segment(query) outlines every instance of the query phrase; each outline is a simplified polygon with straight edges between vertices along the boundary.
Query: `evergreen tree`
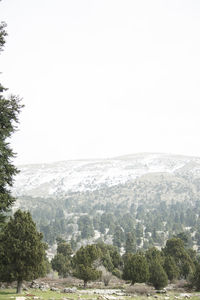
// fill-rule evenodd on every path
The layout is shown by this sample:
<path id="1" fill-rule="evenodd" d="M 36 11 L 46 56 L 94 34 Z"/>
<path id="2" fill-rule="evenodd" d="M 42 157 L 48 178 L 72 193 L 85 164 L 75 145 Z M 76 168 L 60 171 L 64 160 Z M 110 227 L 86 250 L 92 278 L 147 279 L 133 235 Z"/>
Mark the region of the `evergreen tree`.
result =
<path id="1" fill-rule="evenodd" d="M 117 249 L 120 249 L 122 245 L 122 244 L 124 241 L 124 233 L 121 227 L 119 225 L 117 226 L 116 226 L 113 237 L 113 245 L 117 247 L 119 248 Z"/>
<path id="2" fill-rule="evenodd" d="M 150 266 L 149 267 L 149 271 L 150 275 L 149 278 L 149 282 L 153 284 L 153 286 L 157 289 L 161 289 L 167 286 L 168 280 L 168 278 L 166 273 L 163 268 L 159 262 L 155 260 L 156 261 L 152 261 Z"/>
<path id="3" fill-rule="evenodd" d="M 60 242 L 58 245 L 57 249 L 57 253 L 51 262 L 53 270 L 56 270 L 60 276 L 64 277 L 64 278 L 68 276 L 71 270 L 71 256 L 73 252 L 72 251 L 70 244 L 69 244 L 65 242 Z"/>
<path id="4" fill-rule="evenodd" d="M 166 256 L 165 258 L 164 265 L 164 269 L 167 275 L 169 280 L 172 281 L 174 279 L 178 278 L 179 276 L 179 270 L 177 266 L 176 265 L 174 258 L 170 256 Z"/>
<path id="5" fill-rule="evenodd" d="M 88 281 L 96 280 L 97 279 L 101 277 L 101 271 L 96 270 L 95 265 L 94 266 L 95 261 L 101 257 L 101 252 L 99 248 L 95 245 L 87 245 L 86 247 L 82 247 L 78 250 L 73 258 L 74 272 L 74 276 L 84 281 L 84 287 L 86 287 Z"/>
<path id="6" fill-rule="evenodd" d="M 5 31 L 6 24 L 5 22 L 1 22 L 0 25 L 0 51 L 2 51 L 5 43 L 6 42 L 5 40 L 6 35 L 7 37 L 6 29 Z"/>
<path id="7" fill-rule="evenodd" d="M 179 269 L 179 275 L 186 278 L 189 274 L 193 272 L 194 268 L 194 264 L 190 256 L 184 247 L 184 243 L 181 239 L 177 238 L 172 238 L 167 241 L 166 246 L 163 250 L 165 255 L 167 256 L 168 255 L 174 258 L 176 265 Z"/>
<path id="8" fill-rule="evenodd" d="M 46 257 L 45 252 L 46 248 L 46 244 L 42 242 L 42 234 L 38 232 L 35 225 L 29 212 L 23 212 L 19 210 L 15 212 L 14 217 L 11 217 L 8 223 L 4 226 L 3 230 L 0 235 L 0 281 L 7 282 L 17 281 L 17 293 L 21 293 L 22 284 L 23 280 L 30 280 L 35 279 L 46 274 Z"/>
<path id="9" fill-rule="evenodd" d="M 58 244 L 57 251 L 58 254 L 62 254 L 66 257 L 70 258 L 73 253 L 71 247 L 71 245 L 65 242 L 62 242 Z"/>
<path id="10" fill-rule="evenodd" d="M 77 246 L 77 243 L 73 237 L 72 237 L 70 242 L 72 250 L 75 251 Z"/>
<path id="11" fill-rule="evenodd" d="M 53 258 L 51 262 L 52 268 L 54 270 L 58 272 L 58 275 L 64 278 L 66 278 L 69 274 L 71 270 L 71 259 L 70 259 L 62 254 L 58 254 L 60 253 L 56 254 L 54 258 Z"/>
<path id="12" fill-rule="evenodd" d="M 156 261 L 160 263 L 162 265 L 163 265 L 164 259 L 163 253 L 154 247 L 152 247 L 148 249 L 145 253 L 146 258 L 149 265 Z"/>
<path id="13" fill-rule="evenodd" d="M 12 95 L 8 98 L 4 98 L 4 93 L 6 89 L 0 84 L 0 226 L 5 220 L 5 214 L 11 206 L 15 200 L 12 196 L 10 190 L 13 184 L 13 178 L 18 172 L 16 168 L 12 163 L 12 159 L 13 159 L 15 155 L 9 144 L 8 140 L 16 130 L 16 125 L 18 122 L 18 116 L 23 106 L 20 103 L 20 99 L 17 97 Z M 1 52 L 5 43 L 6 32 L 5 30 L 6 24 L 1 22 L 0 27 L 0 52 Z"/>
<path id="14" fill-rule="evenodd" d="M 79 230 L 81 231 L 81 238 L 83 239 L 87 239 L 94 236 L 94 231 L 92 222 L 88 215 L 84 216 L 81 216 L 78 221 Z"/>
<path id="15" fill-rule="evenodd" d="M 135 253 L 137 254 L 130 254 L 126 255 L 125 262 L 124 261 L 123 279 L 127 280 L 131 280 L 132 284 L 137 283 L 147 282 L 149 275 L 149 270 L 148 265 L 146 259 L 144 255 L 140 253 Z"/>
<path id="16" fill-rule="evenodd" d="M 191 234 L 188 232 L 182 232 L 178 234 L 177 233 L 176 238 L 180 238 L 183 242 L 185 247 L 188 248 L 193 246 L 192 237 L 191 239 Z"/>
<path id="17" fill-rule="evenodd" d="M 195 271 L 191 279 L 192 286 L 193 285 L 196 289 L 198 291 L 200 291 L 200 266 L 199 262 L 196 266 Z"/>
<path id="18" fill-rule="evenodd" d="M 116 247 L 112 245 L 107 245 L 102 242 L 97 244 L 97 247 L 100 248 L 101 252 L 101 262 L 102 264 L 108 271 L 113 273 L 115 269 L 115 272 L 121 268 L 123 264 L 122 258 L 121 257 Z"/>
<path id="19" fill-rule="evenodd" d="M 126 243 L 125 247 L 126 253 L 132 253 L 136 252 L 136 239 L 133 233 L 129 232 L 128 234 L 127 232 L 126 239 Z"/>

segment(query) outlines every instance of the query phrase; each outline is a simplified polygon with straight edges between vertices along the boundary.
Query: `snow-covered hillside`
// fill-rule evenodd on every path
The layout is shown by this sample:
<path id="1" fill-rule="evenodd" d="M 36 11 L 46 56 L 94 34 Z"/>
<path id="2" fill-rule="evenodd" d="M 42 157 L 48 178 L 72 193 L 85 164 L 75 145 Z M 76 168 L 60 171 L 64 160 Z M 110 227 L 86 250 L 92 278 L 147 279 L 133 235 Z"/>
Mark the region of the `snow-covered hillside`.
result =
<path id="1" fill-rule="evenodd" d="M 48 164 L 23 165 L 18 167 L 21 172 L 15 177 L 15 184 L 13 189 L 13 193 L 16 197 L 25 195 L 35 197 L 56 197 L 70 191 L 82 191 L 98 189 L 104 185 L 111 186 L 129 181 L 149 173 L 161 172 L 172 173 L 185 172 L 198 175 L 200 172 L 200 158 L 174 155 L 149 153 L 143 153 L 108 159 L 86 160 L 65 161 Z"/>

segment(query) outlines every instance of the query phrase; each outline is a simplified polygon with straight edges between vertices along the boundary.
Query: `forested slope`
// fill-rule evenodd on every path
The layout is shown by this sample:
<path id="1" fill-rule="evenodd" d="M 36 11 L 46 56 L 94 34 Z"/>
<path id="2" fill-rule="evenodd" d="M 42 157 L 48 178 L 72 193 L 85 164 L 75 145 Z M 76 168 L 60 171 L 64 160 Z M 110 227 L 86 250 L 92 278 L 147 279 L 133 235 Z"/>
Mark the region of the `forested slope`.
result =
<path id="1" fill-rule="evenodd" d="M 140 155 L 130 156 L 109 160 L 96 162 L 92 161 L 73 162 L 54 164 L 54 167 L 28 166 L 22 168 L 21 175 L 16 181 L 14 192 L 18 199 L 16 205 L 24 209 L 29 209 L 39 228 L 43 233 L 46 241 L 52 245 L 58 236 L 70 241 L 75 249 L 83 243 L 92 242 L 101 240 L 118 246 L 122 251 L 131 243 L 134 248 L 147 248 L 153 245 L 162 247 L 167 239 L 182 232 L 186 232 L 189 244 L 197 249 L 200 244 L 200 158 L 173 156 L 161 154 L 142 154 Z M 66 182 L 66 173 L 69 178 L 70 167 L 74 183 L 67 189 Z M 45 180 L 49 170 L 49 181 Z M 28 190 L 28 180 L 31 186 Z M 54 182 L 59 182 L 58 187 Z M 24 177 L 24 187 L 22 184 Z"/>

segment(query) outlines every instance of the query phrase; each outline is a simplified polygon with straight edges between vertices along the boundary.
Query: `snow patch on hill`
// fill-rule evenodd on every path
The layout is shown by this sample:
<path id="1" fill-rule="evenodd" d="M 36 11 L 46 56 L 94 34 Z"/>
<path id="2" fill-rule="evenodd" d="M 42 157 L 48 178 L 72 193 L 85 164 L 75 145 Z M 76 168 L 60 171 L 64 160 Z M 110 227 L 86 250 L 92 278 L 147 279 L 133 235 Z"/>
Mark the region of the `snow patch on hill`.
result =
<path id="1" fill-rule="evenodd" d="M 145 174 L 161 172 L 170 173 L 176 173 L 181 170 L 197 174 L 200 174 L 200 158 L 174 155 L 150 153 L 140 154 L 130 155 L 109 159 L 85 160 L 65 161 L 48 164 L 25 165 L 19 166 L 20 172 L 16 177 L 13 193 L 16 197 L 25 195 L 35 197 L 56 197 L 70 191 L 83 191 L 99 189 L 102 185 L 111 186 L 122 184 L 139 177 Z"/>

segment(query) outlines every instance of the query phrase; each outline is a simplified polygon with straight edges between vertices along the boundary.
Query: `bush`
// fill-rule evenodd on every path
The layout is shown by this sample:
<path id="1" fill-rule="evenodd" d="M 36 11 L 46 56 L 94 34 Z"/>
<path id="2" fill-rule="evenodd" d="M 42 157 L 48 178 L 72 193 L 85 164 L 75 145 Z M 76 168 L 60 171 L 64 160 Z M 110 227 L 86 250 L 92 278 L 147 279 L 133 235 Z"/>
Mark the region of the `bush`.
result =
<path id="1" fill-rule="evenodd" d="M 108 286 L 110 281 L 112 277 L 112 273 L 109 272 L 109 270 L 108 272 L 104 266 L 100 266 L 97 268 L 99 272 L 100 270 L 102 274 L 101 277 L 102 281 L 103 281 L 105 286 Z"/>
<path id="2" fill-rule="evenodd" d="M 186 289 L 185 288 L 187 285 L 187 281 L 184 279 L 180 279 L 182 280 L 177 280 L 175 283 L 175 289 L 180 290 Z"/>
<path id="3" fill-rule="evenodd" d="M 137 282 L 134 286 L 132 285 L 127 287 L 125 291 L 128 294 L 132 294 L 145 295 L 152 294 L 153 292 L 153 291 L 152 287 L 148 286 L 144 284 L 137 284 Z"/>

